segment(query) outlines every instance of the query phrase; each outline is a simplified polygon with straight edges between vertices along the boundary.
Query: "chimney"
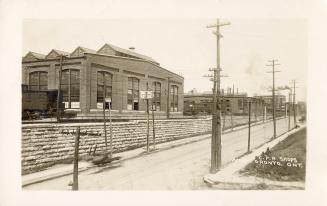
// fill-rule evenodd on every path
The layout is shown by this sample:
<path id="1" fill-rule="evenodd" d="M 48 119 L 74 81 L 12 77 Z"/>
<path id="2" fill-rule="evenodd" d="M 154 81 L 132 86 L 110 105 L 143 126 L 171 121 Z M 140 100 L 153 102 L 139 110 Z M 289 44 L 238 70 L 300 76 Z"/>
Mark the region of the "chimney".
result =
<path id="1" fill-rule="evenodd" d="M 234 83 L 233 85 L 233 96 L 234 94 Z"/>

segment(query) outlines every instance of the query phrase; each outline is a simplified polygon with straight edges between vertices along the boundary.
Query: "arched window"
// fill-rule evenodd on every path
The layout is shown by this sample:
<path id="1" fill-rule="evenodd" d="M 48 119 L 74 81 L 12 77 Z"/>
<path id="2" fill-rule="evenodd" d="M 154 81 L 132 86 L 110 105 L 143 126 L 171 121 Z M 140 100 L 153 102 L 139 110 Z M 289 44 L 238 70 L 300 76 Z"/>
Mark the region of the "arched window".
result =
<path id="1" fill-rule="evenodd" d="M 176 85 L 172 85 L 170 89 L 170 102 L 171 106 L 170 107 L 170 111 L 175 112 L 179 111 L 178 110 L 178 87 Z"/>
<path id="2" fill-rule="evenodd" d="M 157 111 L 160 111 L 161 99 L 161 83 L 159 82 L 153 82 L 152 86 L 153 88 L 154 95 L 153 102 L 153 109 Z"/>
<path id="3" fill-rule="evenodd" d="M 31 72 L 29 75 L 29 90 L 38 91 L 43 91 L 48 89 L 48 73 L 43 71 L 37 71 L 35 72 Z"/>
<path id="4" fill-rule="evenodd" d="M 128 83 L 127 100 L 127 110 L 139 110 L 139 80 L 137 78 L 133 77 L 128 77 Z"/>
<path id="5" fill-rule="evenodd" d="M 105 99 L 110 99 L 110 108 L 112 108 L 112 74 L 108 72 L 100 71 L 98 72 L 97 73 L 97 108 L 103 108 L 103 103 Z M 109 103 L 106 103 L 105 105 L 105 109 L 109 109 Z"/>
<path id="6" fill-rule="evenodd" d="M 66 69 L 62 71 L 61 87 L 61 91 L 63 96 L 63 101 L 65 104 L 65 108 L 80 108 L 80 71 L 76 69 Z"/>

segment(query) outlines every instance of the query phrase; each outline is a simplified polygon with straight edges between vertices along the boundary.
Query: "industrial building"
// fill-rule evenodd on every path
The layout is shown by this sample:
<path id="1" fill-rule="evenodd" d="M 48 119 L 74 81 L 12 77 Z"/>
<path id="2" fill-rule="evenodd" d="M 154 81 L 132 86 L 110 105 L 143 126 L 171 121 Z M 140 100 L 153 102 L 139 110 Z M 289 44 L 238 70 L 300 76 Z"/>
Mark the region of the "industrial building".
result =
<path id="1" fill-rule="evenodd" d="M 60 87 L 63 97 L 64 112 L 75 113 L 77 118 L 100 118 L 103 114 L 103 106 L 104 98 L 111 102 L 112 118 L 135 118 L 137 119 L 144 118 L 147 108 L 147 102 L 140 95 L 140 91 L 152 90 L 155 97 L 149 100 L 150 110 L 153 109 L 157 118 L 177 117 L 182 116 L 183 108 L 183 99 L 184 81 L 183 77 L 161 67 L 159 63 L 150 57 L 135 52 L 134 49 L 123 49 L 110 44 L 106 44 L 97 51 L 82 47 L 78 47 L 71 53 L 53 49 L 46 55 L 40 54 L 33 52 L 29 52 L 22 58 L 22 84 L 27 86 L 28 90 L 39 91 L 59 89 L 59 75 L 61 70 L 61 82 Z M 105 106 L 109 108 L 109 104 Z"/>

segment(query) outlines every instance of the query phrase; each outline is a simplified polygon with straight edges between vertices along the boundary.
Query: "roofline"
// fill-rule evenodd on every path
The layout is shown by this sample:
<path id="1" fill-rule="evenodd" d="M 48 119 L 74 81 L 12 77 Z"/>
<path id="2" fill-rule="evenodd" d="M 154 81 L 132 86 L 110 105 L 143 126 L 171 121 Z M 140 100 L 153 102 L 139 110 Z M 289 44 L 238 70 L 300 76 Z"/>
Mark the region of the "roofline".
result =
<path id="1" fill-rule="evenodd" d="M 136 52 L 130 51 L 128 52 L 134 53 L 138 55 L 140 55 L 148 58 L 153 60 L 154 61 L 146 60 L 152 62 L 159 64 L 159 62 L 158 62 L 151 57 L 141 54 L 140 54 Z M 107 43 L 104 43 L 106 44 L 102 46 L 97 52 L 101 50 L 101 49 L 107 45 L 108 46 L 113 50 L 116 52 L 120 52 L 118 51 L 114 48 L 113 48 L 111 44 Z M 123 50 L 129 51 L 127 49 L 121 48 L 117 46 L 113 45 L 114 46 Z M 133 56 L 133 55 L 126 53 L 125 54 L 132 56 Z M 137 57 L 139 58 L 143 59 L 145 58 Z M 136 57 L 138 56 L 134 56 Z"/>
<path id="2" fill-rule="evenodd" d="M 149 63 L 159 68 L 164 70 L 181 78 L 184 80 L 184 77 L 180 76 L 180 75 L 173 72 L 158 65 L 148 60 L 144 59 L 140 59 L 134 58 L 124 57 L 112 55 L 108 55 L 96 53 L 97 54 L 85 52 L 84 55 L 86 54 L 93 55 L 108 57 L 112 57 L 117 58 L 126 59 L 140 61 Z"/>
<path id="3" fill-rule="evenodd" d="M 22 64 L 29 63 L 45 62 L 48 61 L 57 61 L 61 59 L 59 58 L 55 58 L 53 59 L 43 59 L 32 61 L 22 61 Z M 65 58 L 72 59 L 82 59 L 86 57 L 84 56 L 79 56 L 77 57 L 67 57 Z"/>

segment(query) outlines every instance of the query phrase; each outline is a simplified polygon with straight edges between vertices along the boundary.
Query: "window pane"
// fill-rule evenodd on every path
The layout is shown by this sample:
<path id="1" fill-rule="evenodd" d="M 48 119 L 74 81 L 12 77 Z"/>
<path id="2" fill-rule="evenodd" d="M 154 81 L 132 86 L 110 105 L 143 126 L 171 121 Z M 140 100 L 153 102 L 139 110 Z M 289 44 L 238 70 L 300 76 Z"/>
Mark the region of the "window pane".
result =
<path id="1" fill-rule="evenodd" d="M 39 73 L 37 72 L 32 72 L 34 73 L 30 73 L 29 78 L 29 85 L 38 85 L 38 79 Z"/>
<path id="2" fill-rule="evenodd" d="M 80 75 L 78 74 L 80 74 L 79 70 L 71 70 L 71 77 L 70 81 L 71 79 L 71 84 L 79 84 L 80 82 Z"/>
<path id="3" fill-rule="evenodd" d="M 133 78 L 133 89 L 138 90 L 139 88 L 139 80 L 135 78 Z"/>
<path id="4" fill-rule="evenodd" d="M 103 80 L 104 80 L 103 76 L 103 72 L 97 72 L 97 84 L 99 85 L 103 85 Z"/>
<path id="5" fill-rule="evenodd" d="M 158 92 L 161 92 L 161 85 L 162 84 L 158 83 L 157 82 L 155 90 Z"/>
<path id="6" fill-rule="evenodd" d="M 128 89 L 132 89 L 133 87 L 132 77 L 131 79 L 129 76 L 128 81 Z"/>
<path id="7" fill-rule="evenodd" d="M 97 102 L 103 102 L 103 86 L 98 85 L 97 90 Z"/>
<path id="8" fill-rule="evenodd" d="M 79 96 L 71 96 L 71 102 L 79 102 Z"/>
<path id="9" fill-rule="evenodd" d="M 36 91 L 38 91 L 38 86 L 30 85 L 29 86 L 29 90 Z"/>
<path id="10" fill-rule="evenodd" d="M 108 73 L 105 73 L 105 83 L 107 86 L 111 86 L 112 84 L 112 75 Z"/>
<path id="11" fill-rule="evenodd" d="M 69 84 L 69 70 L 66 70 L 62 71 L 62 76 L 61 83 L 62 85 L 67 84 Z"/>
<path id="12" fill-rule="evenodd" d="M 70 93 L 73 97 L 73 94 L 75 96 L 79 96 L 80 89 L 79 85 L 74 84 L 76 85 L 71 85 L 71 89 Z"/>
<path id="13" fill-rule="evenodd" d="M 139 91 L 137 90 L 135 90 L 133 91 L 134 95 L 133 93 L 134 99 L 138 99 L 139 93 Z"/>
<path id="14" fill-rule="evenodd" d="M 42 85 L 47 86 L 48 85 L 48 81 L 47 72 L 40 72 L 40 85 Z"/>
<path id="15" fill-rule="evenodd" d="M 44 86 L 40 85 L 40 91 L 44 91 L 49 89 L 48 88 L 47 85 Z"/>
<path id="16" fill-rule="evenodd" d="M 106 89 L 106 95 L 104 96 L 108 97 L 112 97 L 112 88 L 107 86 Z"/>

